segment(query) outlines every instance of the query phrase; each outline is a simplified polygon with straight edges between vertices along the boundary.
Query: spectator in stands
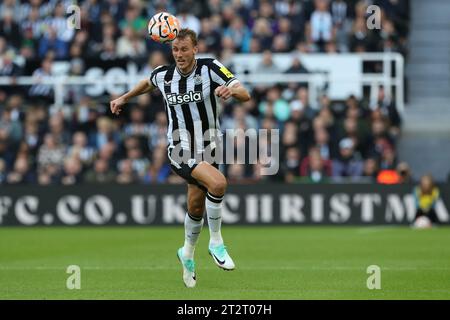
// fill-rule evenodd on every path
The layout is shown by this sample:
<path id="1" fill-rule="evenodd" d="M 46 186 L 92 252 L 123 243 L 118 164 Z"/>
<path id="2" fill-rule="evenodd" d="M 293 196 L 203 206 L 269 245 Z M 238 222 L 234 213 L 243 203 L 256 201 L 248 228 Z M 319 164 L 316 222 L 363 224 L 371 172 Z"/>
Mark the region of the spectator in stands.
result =
<path id="1" fill-rule="evenodd" d="M 33 38 L 32 30 L 31 29 L 27 29 L 23 31 L 23 39 L 19 50 L 19 54 L 21 58 L 27 61 L 34 59 L 37 55 L 37 46 L 36 42 Z"/>
<path id="2" fill-rule="evenodd" d="M 281 144 L 283 148 L 287 149 L 291 147 L 295 147 L 299 146 L 299 136 L 298 127 L 295 122 L 289 121 L 285 123 L 282 133 L 281 140 Z"/>
<path id="3" fill-rule="evenodd" d="M 75 85 L 69 85 L 67 89 L 67 99 L 68 99 L 70 103 L 75 104 L 79 103 L 81 100 L 84 95 L 85 97 L 85 87 L 87 86 L 81 85 L 77 85 L 73 84 Z M 78 76 L 82 77 L 85 71 L 85 65 L 82 59 L 78 58 L 75 58 L 71 60 L 70 65 L 69 76 L 74 76 L 74 77 Z"/>
<path id="4" fill-rule="evenodd" d="M 118 56 L 116 46 L 116 41 L 113 39 L 104 39 L 101 46 L 100 51 L 101 51 L 100 55 L 100 59 L 104 61 L 113 60 L 114 60 L 119 57 Z M 125 52 L 128 49 L 124 49 Z M 132 54 L 134 54 L 134 51 L 132 51 Z"/>
<path id="5" fill-rule="evenodd" d="M 364 162 L 363 173 L 362 171 L 362 176 L 370 179 L 370 182 L 375 182 L 377 178 L 379 172 L 379 168 L 378 164 L 377 159 L 373 158 L 367 158 Z"/>
<path id="6" fill-rule="evenodd" d="M 255 179 L 251 177 L 247 174 L 248 170 L 244 164 L 243 164 L 234 163 L 227 166 L 227 181 L 231 184 L 237 183 L 239 184 L 254 183 Z"/>
<path id="7" fill-rule="evenodd" d="M 327 130 L 323 128 L 320 128 L 314 132 L 315 147 L 319 150 L 321 157 L 325 160 L 330 160 L 336 158 L 335 146 L 331 143 L 329 134 Z"/>
<path id="8" fill-rule="evenodd" d="M 95 21 L 100 21 L 101 15 L 101 2 L 97 0 L 87 0 L 82 3 L 81 8 L 82 10 L 86 12 L 86 14 L 88 21 L 97 22 Z"/>
<path id="9" fill-rule="evenodd" d="M 256 69 L 255 68 L 255 72 L 259 73 L 270 74 L 276 74 L 281 72 L 281 71 L 275 63 L 274 64 L 272 52 L 268 50 L 265 50 L 262 55 L 262 59 L 260 63 Z"/>
<path id="10" fill-rule="evenodd" d="M 236 17 L 231 23 L 229 27 L 224 30 L 223 37 L 229 37 L 230 39 L 235 45 L 237 49 L 237 52 L 248 53 L 250 50 L 250 45 L 251 33 L 248 27 L 244 23 L 241 17 Z"/>
<path id="11" fill-rule="evenodd" d="M 128 28 L 132 33 L 136 34 L 140 34 L 142 37 L 146 35 L 147 29 L 147 21 L 144 17 L 140 16 L 140 8 L 136 6 L 130 4 L 126 10 L 124 19 L 119 22 L 119 27 L 123 33 Z"/>
<path id="12" fill-rule="evenodd" d="M 72 116 L 72 126 L 73 131 L 84 131 L 87 135 L 90 131 L 94 131 L 96 128 L 96 122 L 98 115 L 98 113 L 93 103 L 92 99 L 89 96 L 85 95 L 81 97 L 79 102 L 74 105 Z"/>
<path id="13" fill-rule="evenodd" d="M 119 173 L 116 178 L 116 182 L 120 184 L 133 184 L 138 182 L 139 180 L 138 176 L 133 168 L 133 160 L 129 159 L 125 159 L 121 161 L 120 161 L 118 165 Z"/>
<path id="14" fill-rule="evenodd" d="M 163 52 L 158 50 L 156 50 L 150 54 L 149 58 L 147 63 L 142 70 L 141 73 L 143 76 L 147 76 L 151 74 L 151 73 L 156 67 L 167 64 L 167 60 Z"/>
<path id="15" fill-rule="evenodd" d="M 384 18 L 382 22 L 383 26 L 379 32 L 379 36 L 381 40 L 378 45 L 378 51 L 383 52 L 397 52 L 398 49 L 399 51 L 398 42 L 398 36 L 395 29 L 394 25 L 392 21 L 386 18 Z"/>
<path id="16" fill-rule="evenodd" d="M 81 131 L 78 131 L 74 133 L 72 141 L 72 145 L 68 148 L 67 153 L 67 157 L 72 158 L 78 158 L 81 162 L 83 166 L 88 166 L 93 163 L 94 157 L 96 153 L 94 148 L 88 146 L 87 141 L 87 134 Z"/>
<path id="17" fill-rule="evenodd" d="M 198 52 L 211 52 L 218 56 L 220 51 L 221 35 L 218 30 L 214 29 L 211 21 L 209 18 L 203 18 L 201 22 L 201 29 L 200 33 L 198 37 L 199 43 L 199 50 L 201 46 L 204 49 L 201 51 Z"/>
<path id="18" fill-rule="evenodd" d="M 410 166 L 405 162 L 403 161 L 398 164 L 396 169 L 400 177 L 400 183 L 406 184 L 411 183 L 413 182 L 413 178 L 412 178 Z"/>
<path id="19" fill-rule="evenodd" d="M 140 107 L 136 107 L 131 110 L 130 115 L 130 122 L 124 127 L 123 134 L 125 137 L 130 136 L 138 136 L 144 139 L 148 139 L 150 132 L 150 124 L 145 122 L 145 115 L 144 110 Z"/>
<path id="20" fill-rule="evenodd" d="M 192 30 L 197 34 L 199 34 L 201 30 L 201 25 L 200 21 L 195 15 L 191 14 L 191 9 L 187 3 L 182 3 L 180 6 L 179 13 L 178 11 L 177 18 L 179 19 L 180 23 L 184 28 L 188 28 Z"/>
<path id="21" fill-rule="evenodd" d="M 22 141 L 27 144 L 31 154 L 34 156 L 37 154 L 38 149 L 42 143 L 42 137 L 39 132 L 39 122 L 35 120 L 28 117 L 27 118 L 25 122 L 24 135 Z"/>
<path id="22" fill-rule="evenodd" d="M 155 120 L 150 125 L 149 132 L 150 130 L 149 149 L 152 150 L 159 146 L 166 145 L 167 143 L 167 118 L 165 113 L 163 112 L 158 112 L 156 115 Z"/>
<path id="23" fill-rule="evenodd" d="M 310 34 L 308 35 L 312 41 L 317 47 L 317 51 L 324 52 L 325 50 L 325 45 L 333 39 L 334 35 L 333 24 L 332 17 L 329 11 L 328 4 L 328 0 L 314 0 L 315 9 L 311 16 L 309 30 L 310 28 Z"/>
<path id="24" fill-rule="evenodd" d="M 335 54 L 339 53 L 337 46 L 335 42 L 336 41 L 329 41 L 325 46 L 325 52 L 329 54 Z"/>
<path id="25" fill-rule="evenodd" d="M 288 39 L 285 35 L 279 34 L 277 35 L 275 35 L 273 41 L 272 48 L 271 50 L 276 53 L 281 53 L 288 52 L 289 50 L 289 44 Z"/>
<path id="26" fill-rule="evenodd" d="M 291 113 L 288 121 L 296 124 L 298 129 L 298 137 L 300 141 L 301 152 L 304 154 L 307 152 L 307 148 L 311 143 L 313 136 L 312 124 L 310 119 L 307 115 L 307 106 L 305 106 L 301 100 L 293 100 L 290 104 Z"/>
<path id="27" fill-rule="evenodd" d="M 67 28 L 67 20 L 65 16 L 66 14 L 64 4 L 62 1 L 56 3 L 53 10 L 53 17 L 48 21 L 49 25 L 52 29 L 56 31 L 56 35 L 57 39 L 65 43 L 67 48 L 68 45 L 72 40 L 76 31 L 72 28 Z"/>
<path id="28" fill-rule="evenodd" d="M 99 38 L 97 39 L 92 39 L 94 43 L 92 44 L 96 53 L 101 51 L 101 44 L 106 42 L 107 41 L 111 41 L 115 42 L 116 38 L 123 32 L 119 32 L 116 25 L 112 19 L 110 15 L 104 15 L 102 20 L 103 20 L 101 27 L 101 34 Z"/>
<path id="29" fill-rule="evenodd" d="M 353 24 L 352 31 L 350 38 L 350 47 L 351 51 L 356 52 L 371 52 L 376 51 L 377 40 L 376 40 L 374 35 L 372 31 L 367 29 L 366 18 L 364 17 L 359 17 L 355 19 Z"/>
<path id="30" fill-rule="evenodd" d="M 52 73 L 52 61 L 49 59 L 44 59 L 41 64 L 41 67 L 35 70 L 32 76 L 36 79 L 36 83 L 30 88 L 29 92 L 29 96 L 42 102 L 46 104 L 46 105 L 52 103 L 53 99 L 53 87 L 48 84 L 43 84 L 42 81 L 51 79 Z"/>
<path id="31" fill-rule="evenodd" d="M 50 50 L 54 51 L 56 59 L 64 59 L 68 58 L 69 54 L 69 48 L 68 43 L 58 37 L 57 31 L 56 27 L 50 25 L 47 30 L 43 37 L 40 39 L 39 43 L 38 54 L 39 58 L 43 59 Z"/>
<path id="32" fill-rule="evenodd" d="M 359 155 L 355 153 L 353 140 L 349 138 L 343 138 L 339 143 L 339 155 L 337 159 L 333 161 L 332 167 L 333 171 L 333 177 L 343 177 L 354 178 L 362 175 L 363 169 L 363 163 Z"/>
<path id="33" fill-rule="evenodd" d="M 249 115 L 244 107 L 240 105 L 233 106 L 232 116 L 224 116 L 221 126 L 222 130 L 242 128 L 246 129 L 251 128 L 256 129 L 258 125 L 257 120 L 253 116 Z"/>
<path id="34" fill-rule="evenodd" d="M 102 7 L 101 11 L 107 11 L 115 21 L 120 21 L 124 18 L 124 14 L 126 11 L 126 2 L 121 0 L 105 0 L 107 1 L 102 1 Z"/>
<path id="35" fill-rule="evenodd" d="M 6 164 L 6 169 L 8 169 L 12 167 L 13 166 L 16 155 L 17 147 L 12 144 L 12 143 L 8 137 L 8 133 L 6 129 L 2 128 L 0 128 L 0 159 L 4 160 Z"/>
<path id="36" fill-rule="evenodd" d="M 310 103 L 309 97 L 309 93 L 308 88 L 300 86 L 297 91 L 294 100 L 295 100 L 299 101 L 305 115 L 309 120 L 311 120 L 316 116 L 316 112 L 312 107 Z"/>
<path id="37" fill-rule="evenodd" d="M 20 19 L 20 2 L 16 0 L 4 0 L 0 5 L 0 19 L 2 19 L 7 12 L 11 12 L 13 16 L 13 20 L 15 21 L 19 21 Z"/>
<path id="38" fill-rule="evenodd" d="M 227 172 L 227 179 L 230 184 L 237 183 L 241 183 L 245 178 L 245 169 L 243 164 L 240 164 L 235 163 L 227 165 L 227 169 L 226 174 Z"/>
<path id="39" fill-rule="evenodd" d="M 6 9 L 2 12 L 2 16 L 0 20 L 0 36 L 4 38 L 8 44 L 16 50 L 20 48 L 22 37 L 19 26 L 14 20 L 14 13 L 12 9 Z"/>
<path id="40" fill-rule="evenodd" d="M 4 133 L 4 137 L 9 140 L 12 144 L 18 144 L 20 140 L 22 137 L 22 125 L 20 121 L 20 119 L 14 119 L 13 116 L 12 110 L 8 109 L 4 109 L 1 115 L 0 122 L 0 128 Z"/>
<path id="41" fill-rule="evenodd" d="M 146 184 L 155 183 L 165 183 L 167 180 L 171 172 L 170 164 L 167 162 L 167 158 L 166 147 L 160 146 L 154 150 L 151 163 L 146 173 L 142 179 L 142 182 Z"/>
<path id="42" fill-rule="evenodd" d="M 370 138 L 369 137 L 371 146 L 369 150 L 369 154 L 381 157 L 385 149 L 390 148 L 391 150 L 394 146 L 394 143 L 388 134 L 386 129 L 387 125 L 382 119 L 377 119 L 372 122 L 372 130 Z"/>
<path id="43" fill-rule="evenodd" d="M 285 152 L 284 156 L 284 160 L 281 167 L 281 172 L 284 176 L 284 181 L 288 183 L 292 183 L 300 176 L 301 154 L 300 150 L 296 147 L 288 147 Z"/>
<path id="44" fill-rule="evenodd" d="M 273 37 L 273 31 L 267 19 L 263 18 L 258 18 L 255 22 L 252 29 L 252 37 L 254 37 L 258 42 L 262 50 L 266 51 L 271 49 Z"/>
<path id="45" fill-rule="evenodd" d="M 389 95 L 385 93 L 385 89 L 383 86 L 379 86 L 377 100 L 372 103 L 372 109 L 378 110 L 384 118 L 388 119 L 390 125 L 389 132 L 391 136 L 395 138 L 399 135 L 401 124 L 401 119 L 397 109 L 394 103 Z"/>
<path id="46" fill-rule="evenodd" d="M 351 29 L 351 25 L 349 22 L 351 7 L 350 9 L 346 1 L 342 0 L 334 0 L 331 4 L 331 12 L 333 24 L 335 32 L 336 45 L 337 49 L 341 52 L 348 52 L 348 35 Z"/>
<path id="47" fill-rule="evenodd" d="M 259 39 L 255 37 L 252 37 L 250 40 L 250 49 L 249 53 L 254 53 L 259 54 L 262 50 L 262 48 L 261 43 Z"/>
<path id="48" fill-rule="evenodd" d="M 118 39 L 116 48 L 117 52 L 117 56 L 123 58 L 140 58 L 144 56 L 146 52 L 146 48 L 143 39 L 138 36 L 137 32 L 133 30 L 133 28 L 128 26 L 124 28 L 122 36 Z"/>
<path id="49" fill-rule="evenodd" d="M 68 129 L 66 129 L 64 119 L 62 113 L 56 113 L 49 118 L 48 123 L 48 129 L 49 131 L 53 136 L 57 142 L 63 145 L 68 145 L 71 141 L 71 135 Z"/>
<path id="50" fill-rule="evenodd" d="M 65 146 L 60 143 L 56 138 L 56 137 L 49 133 L 47 133 L 44 138 L 44 142 L 42 146 L 38 150 L 37 160 L 38 170 L 47 167 L 48 165 L 52 165 L 56 167 L 57 171 L 61 170 L 66 154 L 66 150 Z"/>
<path id="51" fill-rule="evenodd" d="M 14 50 L 11 49 L 7 50 L 3 53 L 0 52 L 0 76 L 6 76 L 13 77 L 20 76 L 22 73 L 22 69 L 18 64 L 14 62 L 15 55 Z M 0 37 L 0 42 L 4 41 L 4 39 Z M 11 93 L 12 92 L 17 90 L 11 89 Z"/>
<path id="52" fill-rule="evenodd" d="M 295 41 L 295 35 L 293 31 L 294 28 L 293 28 L 291 20 L 287 17 L 285 16 L 281 16 L 278 20 L 277 28 L 278 34 L 277 32 L 277 36 L 281 37 L 286 46 L 286 52 L 290 52 L 294 49 Z"/>
<path id="53" fill-rule="evenodd" d="M 362 140 L 358 131 L 358 121 L 354 118 L 348 117 L 343 120 L 342 134 L 341 132 L 340 137 L 344 137 L 351 138 L 353 142 L 355 150 L 356 150 L 361 153 L 361 152 L 364 147 L 360 142 Z"/>
<path id="54" fill-rule="evenodd" d="M 333 167 L 331 160 L 327 160 L 323 159 L 318 148 L 312 147 L 309 151 L 308 156 L 302 161 L 301 165 L 300 174 L 302 177 L 301 181 L 306 182 L 314 182 L 312 183 L 326 182 L 331 175 Z"/>
<path id="55" fill-rule="evenodd" d="M 94 166 L 94 167 L 86 172 L 84 176 L 84 181 L 88 183 L 111 183 L 115 181 L 116 175 L 113 170 L 110 169 L 109 165 L 107 160 L 99 158 L 95 161 Z"/>
<path id="56" fill-rule="evenodd" d="M 5 184 L 6 182 L 7 172 L 6 163 L 4 159 L 0 158 L 0 185 Z"/>
<path id="57" fill-rule="evenodd" d="M 381 155 L 380 164 L 380 169 L 395 170 L 397 165 L 397 161 L 395 151 L 391 148 L 384 148 Z"/>
<path id="58" fill-rule="evenodd" d="M 272 30 L 276 30 L 277 24 L 274 6 L 270 1 L 262 1 L 259 6 L 258 16 L 263 18 L 267 20 Z"/>
<path id="59" fill-rule="evenodd" d="M 4 37 L 0 36 L 0 55 L 4 54 L 6 52 L 8 48 L 6 40 Z"/>
<path id="60" fill-rule="evenodd" d="M 16 159 L 14 165 L 14 169 L 7 175 L 6 180 L 8 184 L 32 184 L 36 182 L 35 172 L 30 167 L 28 160 L 26 156 L 21 156 Z"/>
<path id="61" fill-rule="evenodd" d="M 69 157 L 65 159 L 64 164 L 63 173 L 61 179 L 61 183 L 64 185 L 72 185 L 79 184 L 81 181 L 82 175 L 81 177 L 82 169 L 82 164 L 79 158 L 75 157 Z"/>
<path id="62" fill-rule="evenodd" d="M 34 7 L 25 14 L 25 11 L 22 10 L 24 17 L 23 21 L 21 17 L 21 24 L 20 24 L 23 34 L 27 36 L 25 37 L 33 42 L 34 42 L 34 46 L 39 39 L 43 34 L 43 27 L 42 29 L 43 22 L 40 16 L 39 8 Z"/>
<path id="63" fill-rule="evenodd" d="M 207 12 L 211 15 L 219 15 L 222 11 L 225 5 L 221 0 L 211 0 L 207 1 Z"/>
<path id="64" fill-rule="evenodd" d="M 114 130 L 115 123 L 109 118 L 103 116 L 97 119 L 97 131 L 92 134 L 91 139 L 91 145 L 95 146 L 97 149 L 101 149 L 105 144 L 111 141 L 113 141 L 118 144 L 120 140 L 120 136 L 118 132 Z"/>
<path id="65" fill-rule="evenodd" d="M 276 87 L 273 87 L 268 90 L 266 97 L 266 100 L 261 102 L 258 107 L 261 114 L 266 115 L 272 114 L 279 121 L 284 122 L 289 118 L 290 114 L 290 108 L 288 102 L 284 100 L 281 96 L 280 90 Z"/>
<path id="66" fill-rule="evenodd" d="M 299 58 L 294 56 L 291 66 L 284 72 L 287 73 L 305 74 L 309 73 L 309 72 L 301 62 Z"/>
<path id="67" fill-rule="evenodd" d="M 119 172 L 122 165 L 122 162 L 130 160 L 131 162 L 132 168 L 136 175 L 141 179 L 144 177 L 147 171 L 150 164 L 149 160 L 146 157 L 145 158 L 141 149 L 137 147 L 133 147 L 135 148 L 129 148 L 127 151 L 127 157 L 124 161 L 119 161 Z M 128 165 L 127 163 L 126 166 Z"/>
<path id="68" fill-rule="evenodd" d="M 97 159 L 101 159 L 107 161 L 109 165 L 109 167 L 114 168 L 119 158 L 118 151 L 118 146 L 114 141 L 110 141 L 106 143 L 98 150 L 97 157 Z"/>

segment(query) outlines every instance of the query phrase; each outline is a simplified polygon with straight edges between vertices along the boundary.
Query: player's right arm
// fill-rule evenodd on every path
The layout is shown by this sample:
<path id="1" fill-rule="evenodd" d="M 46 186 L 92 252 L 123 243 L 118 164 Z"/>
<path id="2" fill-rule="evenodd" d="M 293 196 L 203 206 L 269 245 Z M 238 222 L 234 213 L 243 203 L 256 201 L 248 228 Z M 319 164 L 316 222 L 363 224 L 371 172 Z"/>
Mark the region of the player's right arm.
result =
<path id="1" fill-rule="evenodd" d="M 132 89 L 118 98 L 110 102 L 110 109 L 113 114 L 118 115 L 119 115 L 123 107 L 128 101 L 134 97 L 150 92 L 155 88 L 151 81 L 148 79 L 143 79 Z"/>

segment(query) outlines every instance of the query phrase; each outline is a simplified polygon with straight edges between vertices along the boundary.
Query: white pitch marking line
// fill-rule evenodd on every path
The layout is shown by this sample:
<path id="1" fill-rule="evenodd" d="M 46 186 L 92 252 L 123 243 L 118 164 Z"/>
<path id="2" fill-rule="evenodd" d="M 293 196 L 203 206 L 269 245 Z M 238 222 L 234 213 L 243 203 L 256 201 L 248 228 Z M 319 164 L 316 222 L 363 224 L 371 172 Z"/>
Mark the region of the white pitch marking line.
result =
<path id="1" fill-rule="evenodd" d="M 272 267 L 266 267 L 257 266 L 253 267 L 241 267 L 237 269 L 248 271 L 257 270 L 268 270 L 272 271 L 281 270 L 307 270 L 314 271 L 312 270 L 327 271 L 340 271 L 365 270 L 366 266 L 356 267 L 339 266 L 319 267 L 286 266 Z M 133 270 L 137 271 L 142 270 L 178 270 L 180 267 L 160 267 L 162 266 L 154 267 L 111 267 L 89 266 L 84 267 L 80 265 L 81 270 L 103 271 L 104 270 L 120 271 Z M 382 270 L 391 271 L 420 271 L 424 270 L 437 271 L 446 271 L 450 270 L 450 267 L 381 267 Z M 65 271 L 67 267 L 28 267 L 0 266 L 0 271 L 13 271 L 28 270 L 33 271 L 37 270 L 48 271 L 56 271 L 60 270 Z M 205 266 L 204 269 L 216 269 L 212 266 Z"/>

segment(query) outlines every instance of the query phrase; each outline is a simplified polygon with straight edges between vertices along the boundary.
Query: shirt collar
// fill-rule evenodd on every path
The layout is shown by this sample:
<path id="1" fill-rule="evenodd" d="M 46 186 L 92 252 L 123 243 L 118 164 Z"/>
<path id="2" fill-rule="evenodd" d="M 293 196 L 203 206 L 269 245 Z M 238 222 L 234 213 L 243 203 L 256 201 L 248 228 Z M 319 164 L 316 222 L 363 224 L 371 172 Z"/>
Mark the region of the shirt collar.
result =
<path id="1" fill-rule="evenodd" d="M 176 69 L 179 74 L 183 77 L 187 77 L 191 75 L 196 69 L 197 65 L 197 59 L 195 59 L 195 63 L 192 69 L 189 73 L 186 74 L 181 71 L 178 67 L 177 65 L 176 68 Z"/>

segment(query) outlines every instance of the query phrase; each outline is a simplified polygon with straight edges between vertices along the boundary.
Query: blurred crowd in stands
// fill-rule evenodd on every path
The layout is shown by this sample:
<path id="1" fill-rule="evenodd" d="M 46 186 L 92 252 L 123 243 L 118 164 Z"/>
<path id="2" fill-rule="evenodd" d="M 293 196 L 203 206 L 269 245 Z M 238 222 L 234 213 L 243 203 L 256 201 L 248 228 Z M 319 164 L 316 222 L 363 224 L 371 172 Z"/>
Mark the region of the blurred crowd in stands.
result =
<path id="1" fill-rule="evenodd" d="M 3 0 L 0 5 L 0 76 L 28 75 L 26 66 L 32 62 L 40 64 L 32 75 L 41 78 L 51 77 L 54 64 L 60 61 L 70 62 L 70 74 L 83 75 L 87 59 L 110 61 L 120 58 L 129 59 L 139 64 L 141 73 L 147 77 L 156 66 L 171 62 L 170 47 L 149 40 L 147 34 L 147 19 L 160 10 L 176 14 L 183 26 L 193 29 L 199 35 L 199 52 L 213 54 L 226 64 L 233 53 L 263 53 L 260 71 L 279 73 L 309 73 L 299 59 L 293 59 L 290 69 L 280 70 L 272 61 L 272 53 L 399 52 L 407 56 L 409 5 L 408 0 L 279 0 L 275 1 L 253 0 L 154 1 L 92 0 L 79 1 L 35 0 Z M 86 183 L 175 183 L 183 181 L 172 173 L 167 160 L 166 141 L 167 120 L 160 92 L 141 96 L 128 106 L 121 117 L 111 116 L 107 101 L 113 97 L 101 100 L 88 96 L 82 86 L 69 86 L 65 96 L 68 109 L 53 108 L 54 94 L 52 86 L 39 83 L 25 89 L 21 86 L 0 86 L 0 184 L 36 183 L 41 185 Z M 259 165 L 227 165 L 222 168 L 231 182 L 249 183 L 263 180 L 293 182 L 362 181 L 390 183 L 411 182 L 411 173 L 407 163 L 398 160 L 396 145 L 401 129 L 401 120 L 393 100 L 385 88 L 379 87 L 377 99 L 371 101 L 350 96 L 344 101 L 331 101 L 324 91 L 314 106 L 310 105 L 308 87 L 300 82 L 287 85 L 252 86 L 252 100 L 242 104 L 231 101 L 224 104 L 221 129 L 280 129 L 280 170 L 276 176 L 261 176 Z M 381 29 L 367 29 L 367 7 L 373 3 L 381 8 Z M 73 3 L 81 8 L 80 30 L 66 28 L 67 9 Z"/>

